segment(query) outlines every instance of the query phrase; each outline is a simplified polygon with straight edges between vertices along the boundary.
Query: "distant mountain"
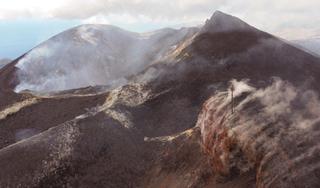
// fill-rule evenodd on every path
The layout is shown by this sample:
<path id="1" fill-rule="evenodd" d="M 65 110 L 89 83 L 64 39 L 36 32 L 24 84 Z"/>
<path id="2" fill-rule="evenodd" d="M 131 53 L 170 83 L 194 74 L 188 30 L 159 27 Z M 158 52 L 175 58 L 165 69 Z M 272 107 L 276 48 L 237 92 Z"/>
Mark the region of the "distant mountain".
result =
<path id="1" fill-rule="evenodd" d="M 1 68 L 7 64 L 10 63 L 11 60 L 9 59 L 0 59 L 0 68 Z"/>
<path id="2" fill-rule="evenodd" d="M 61 33 L 12 62 L 0 71 L 0 187 L 150 187 L 154 188 L 171 187 L 264 188 L 319 187 L 320 154 L 320 59 L 274 36 L 259 30 L 237 18 L 218 11 L 200 28 L 186 28 L 178 30 L 166 29 L 146 34 L 133 33 L 110 26 L 84 25 Z"/>
<path id="3" fill-rule="evenodd" d="M 318 56 L 320 56 L 320 37 L 312 37 L 312 38 L 297 40 L 293 41 L 293 43 L 297 45 L 297 46 L 302 48 L 308 51 L 309 52 L 316 54 Z"/>
<path id="4" fill-rule="evenodd" d="M 15 90 L 20 91 L 26 89 L 38 91 L 53 91 L 71 89 L 90 86 L 101 85 L 118 86 L 127 82 L 127 77 L 135 74 L 154 62 L 167 58 L 170 52 L 176 48 L 178 44 L 189 38 L 197 32 L 198 28 L 186 28 L 178 30 L 170 29 L 164 29 L 153 32 L 140 34 L 126 31 L 116 27 L 108 25 L 84 25 L 68 30 L 52 38 L 33 49 L 20 59 L 16 66 L 19 68 L 18 75 L 20 83 Z"/>

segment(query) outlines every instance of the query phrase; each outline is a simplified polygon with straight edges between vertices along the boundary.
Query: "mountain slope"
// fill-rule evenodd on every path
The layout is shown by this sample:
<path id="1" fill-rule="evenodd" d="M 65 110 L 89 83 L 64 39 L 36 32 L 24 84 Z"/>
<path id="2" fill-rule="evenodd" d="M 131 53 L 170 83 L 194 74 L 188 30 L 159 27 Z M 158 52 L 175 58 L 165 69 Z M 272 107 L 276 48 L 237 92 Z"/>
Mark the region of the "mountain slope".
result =
<path id="1" fill-rule="evenodd" d="M 312 38 L 304 39 L 292 41 L 295 44 L 301 48 L 305 49 L 306 50 L 311 53 L 316 54 L 314 55 L 320 56 L 320 38 L 318 37 L 314 37 Z"/>
<path id="2" fill-rule="evenodd" d="M 6 88 L 0 92 L 0 99 L 13 97 L 0 107 L 0 136 L 2 140 L 0 148 L 0 166 L 4 169 L 0 173 L 0 185 L 4 187 L 16 187 L 20 185 L 62 187 L 67 185 L 73 187 L 219 187 L 319 187 L 318 133 L 320 103 L 318 97 L 320 90 L 320 59 L 252 27 L 232 16 L 217 11 L 198 32 L 185 39 L 168 54 L 169 58 L 149 64 L 142 70 L 128 78 L 129 82 L 120 87 L 102 92 L 98 92 L 93 88 L 78 89 L 50 95 L 34 95 L 27 92 L 15 94 L 11 91 L 15 88 L 16 61 L 0 70 L 0 86 Z"/>
<path id="3" fill-rule="evenodd" d="M 19 84 L 16 88 L 17 92 L 28 89 L 29 90 L 43 92 L 58 91 L 83 87 L 101 85 L 108 85 L 115 87 L 126 83 L 128 77 L 140 71 L 147 65 L 162 59 L 182 41 L 186 38 L 192 36 L 197 30 L 197 28 L 181 29 L 182 30 L 165 29 L 149 33 L 140 34 L 126 31 L 116 27 L 105 25 L 84 25 L 68 30 L 50 39 L 29 52 L 17 62 Z"/>

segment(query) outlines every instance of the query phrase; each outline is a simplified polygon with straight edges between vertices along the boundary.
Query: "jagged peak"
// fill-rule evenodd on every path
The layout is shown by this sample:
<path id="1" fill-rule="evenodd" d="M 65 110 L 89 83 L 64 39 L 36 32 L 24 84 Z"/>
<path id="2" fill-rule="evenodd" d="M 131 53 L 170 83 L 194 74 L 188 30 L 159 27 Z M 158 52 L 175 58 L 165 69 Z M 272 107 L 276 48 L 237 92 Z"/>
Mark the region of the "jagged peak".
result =
<path id="1" fill-rule="evenodd" d="M 221 32 L 236 31 L 251 30 L 254 28 L 252 27 L 240 19 L 234 16 L 224 13 L 220 11 L 216 11 L 211 18 L 207 20 L 203 28 L 203 31 L 208 32 Z"/>

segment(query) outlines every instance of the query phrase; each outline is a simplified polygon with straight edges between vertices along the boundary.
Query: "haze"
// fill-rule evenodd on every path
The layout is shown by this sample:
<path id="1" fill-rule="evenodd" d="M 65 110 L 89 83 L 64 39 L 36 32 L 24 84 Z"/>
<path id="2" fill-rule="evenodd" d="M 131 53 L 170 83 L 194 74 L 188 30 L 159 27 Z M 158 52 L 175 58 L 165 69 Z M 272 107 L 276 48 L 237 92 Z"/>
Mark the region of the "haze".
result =
<path id="1" fill-rule="evenodd" d="M 53 1 L 35 0 L 14 0 L 8 1 L 4 0 L 0 0 L 0 58 L 16 58 L 26 51 L 30 49 L 54 35 L 68 28 L 86 23 L 103 24 L 109 24 L 118 26 L 128 30 L 141 32 L 153 30 L 165 27 L 171 27 L 178 28 L 184 26 L 192 26 L 202 24 L 204 20 L 216 10 L 220 10 L 238 17 L 258 28 L 289 40 L 293 40 L 315 36 L 319 34 L 319 30 L 320 14 L 318 10 L 320 6 L 320 1 L 314 0 L 303 1 L 291 0 L 262 0 L 258 1 L 252 0 L 247 0 L 243 1 L 237 0 L 200 0 L 196 1 L 190 0 L 178 0 L 174 1 L 166 0 L 159 1 L 153 0 L 149 1 L 143 0 L 60 0 Z"/>

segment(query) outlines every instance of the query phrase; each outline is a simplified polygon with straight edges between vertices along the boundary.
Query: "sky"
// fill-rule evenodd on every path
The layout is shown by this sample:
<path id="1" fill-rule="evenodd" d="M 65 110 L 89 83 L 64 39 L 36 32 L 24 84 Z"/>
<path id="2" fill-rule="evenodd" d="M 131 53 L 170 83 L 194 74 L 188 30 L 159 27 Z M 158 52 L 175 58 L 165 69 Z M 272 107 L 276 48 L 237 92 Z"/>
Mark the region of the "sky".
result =
<path id="1" fill-rule="evenodd" d="M 16 58 L 52 36 L 72 27 L 83 24 L 109 24 L 118 26 L 131 31 L 144 32 L 167 27 L 177 28 L 187 26 L 194 26 L 201 25 L 207 19 L 217 10 L 236 16 L 250 24 L 258 28 L 289 40 L 293 40 L 307 38 L 320 35 L 320 0 L 208 0 L 50 0 L 0 0 L 0 58 Z"/>

